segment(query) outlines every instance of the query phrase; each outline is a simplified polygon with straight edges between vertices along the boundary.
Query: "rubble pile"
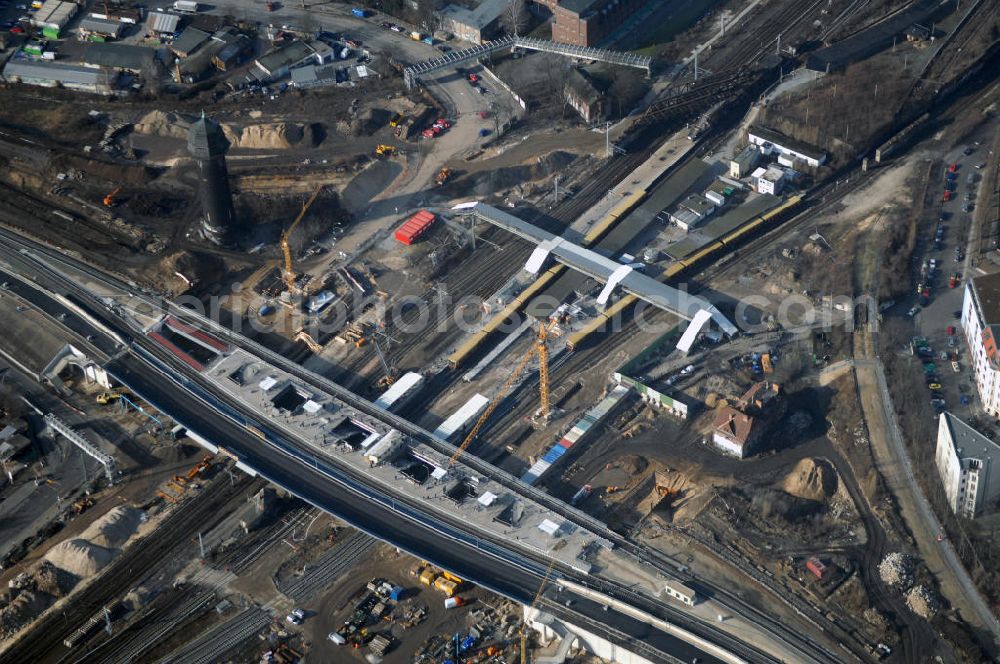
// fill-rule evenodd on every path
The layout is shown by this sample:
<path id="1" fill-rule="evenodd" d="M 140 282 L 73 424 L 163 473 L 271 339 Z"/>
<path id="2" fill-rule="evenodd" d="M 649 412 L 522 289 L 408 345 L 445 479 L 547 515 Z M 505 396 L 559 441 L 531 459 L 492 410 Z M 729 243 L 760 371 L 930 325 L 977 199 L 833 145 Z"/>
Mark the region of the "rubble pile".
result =
<path id="1" fill-rule="evenodd" d="M 887 555 L 879 565 L 879 570 L 880 576 L 885 583 L 891 587 L 895 588 L 904 589 L 908 588 L 913 584 L 912 560 L 905 554 L 898 552 L 892 552 Z"/>
<path id="2" fill-rule="evenodd" d="M 907 605 L 915 614 L 926 619 L 934 618 L 940 606 L 937 596 L 925 587 L 921 585 L 917 585 L 910 589 L 905 596 Z"/>

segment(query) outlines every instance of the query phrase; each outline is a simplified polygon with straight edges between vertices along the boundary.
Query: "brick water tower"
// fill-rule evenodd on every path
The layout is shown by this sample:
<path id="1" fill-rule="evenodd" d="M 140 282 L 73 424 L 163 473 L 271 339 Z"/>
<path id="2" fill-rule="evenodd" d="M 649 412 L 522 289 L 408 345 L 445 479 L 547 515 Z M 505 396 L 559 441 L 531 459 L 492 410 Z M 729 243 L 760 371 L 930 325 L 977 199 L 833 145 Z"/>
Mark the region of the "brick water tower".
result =
<path id="1" fill-rule="evenodd" d="M 236 219 L 225 161 L 225 154 L 229 146 L 220 125 L 216 122 L 207 118 L 203 111 L 201 117 L 190 127 L 188 139 L 188 151 L 197 163 L 201 180 L 200 193 L 203 214 L 201 226 L 203 235 L 209 240 L 217 245 L 228 246 L 235 244 L 237 227 Z"/>

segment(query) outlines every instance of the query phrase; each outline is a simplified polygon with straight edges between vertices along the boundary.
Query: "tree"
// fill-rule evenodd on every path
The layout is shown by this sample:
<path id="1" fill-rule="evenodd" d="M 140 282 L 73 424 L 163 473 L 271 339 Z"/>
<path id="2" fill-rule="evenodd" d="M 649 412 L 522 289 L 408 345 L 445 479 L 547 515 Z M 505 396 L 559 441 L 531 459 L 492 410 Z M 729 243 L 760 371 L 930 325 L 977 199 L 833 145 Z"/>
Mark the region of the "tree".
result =
<path id="1" fill-rule="evenodd" d="M 509 0 L 508 4 L 501 16 L 501 22 L 507 33 L 519 36 L 528 26 L 529 18 L 526 6 L 526 0 Z"/>

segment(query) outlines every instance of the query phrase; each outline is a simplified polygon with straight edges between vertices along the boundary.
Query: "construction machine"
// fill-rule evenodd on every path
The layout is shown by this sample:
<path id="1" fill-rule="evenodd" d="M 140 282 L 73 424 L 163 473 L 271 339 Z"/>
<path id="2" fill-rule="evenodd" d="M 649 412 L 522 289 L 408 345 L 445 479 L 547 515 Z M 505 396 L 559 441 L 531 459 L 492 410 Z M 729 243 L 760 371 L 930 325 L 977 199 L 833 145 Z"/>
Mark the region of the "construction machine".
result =
<path id="1" fill-rule="evenodd" d="M 101 405 L 107 405 L 118 400 L 122 397 L 130 397 L 131 393 L 125 389 L 117 389 L 100 393 L 96 398 L 96 402 Z"/>
<path id="2" fill-rule="evenodd" d="M 323 350 L 323 346 L 320 344 L 303 328 L 296 333 L 294 340 L 303 342 L 315 354 L 320 354 Z"/>
<path id="3" fill-rule="evenodd" d="M 103 198 L 103 205 L 109 208 L 115 206 L 117 202 L 117 196 L 122 192 L 122 187 L 119 186 L 109 193 Z"/>
<path id="4" fill-rule="evenodd" d="M 446 167 L 442 167 L 436 177 L 435 181 L 437 186 L 442 186 L 447 183 L 451 176 L 451 169 Z"/>
<path id="5" fill-rule="evenodd" d="M 210 455 L 205 455 L 200 462 L 190 469 L 186 477 L 190 480 L 205 472 L 210 469 L 214 458 Z"/>
<path id="6" fill-rule="evenodd" d="M 539 376 L 540 408 L 536 413 L 536 417 L 542 420 L 547 419 L 550 413 L 548 376 L 548 353 L 546 342 L 549 333 L 557 323 L 557 319 L 552 319 L 546 324 L 540 324 L 536 338 L 532 346 L 519 362 L 470 431 L 466 437 L 449 460 L 449 465 L 454 465 L 471 443 L 489 418 L 505 397 L 510 388 L 519 378 L 531 360 L 537 355 L 539 362 Z"/>
<path id="7" fill-rule="evenodd" d="M 321 184 L 315 190 L 307 201 L 303 205 L 299 213 L 288 229 L 283 232 L 280 241 L 284 262 L 284 272 L 283 276 L 286 284 L 287 290 L 290 296 L 298 293 L 295 282 L 296 278 L 293 268 L 293 262 L 289 240 L 292 234 L 302 220 L 325 186 Z"/>
<path id="8" fill-rule="evenodd" d="M 378 144 L 376 147 L 375 152 L 377 156 L 391 156 L 397 153 L 397 148 L 391 145 L 383 144 Z"/>

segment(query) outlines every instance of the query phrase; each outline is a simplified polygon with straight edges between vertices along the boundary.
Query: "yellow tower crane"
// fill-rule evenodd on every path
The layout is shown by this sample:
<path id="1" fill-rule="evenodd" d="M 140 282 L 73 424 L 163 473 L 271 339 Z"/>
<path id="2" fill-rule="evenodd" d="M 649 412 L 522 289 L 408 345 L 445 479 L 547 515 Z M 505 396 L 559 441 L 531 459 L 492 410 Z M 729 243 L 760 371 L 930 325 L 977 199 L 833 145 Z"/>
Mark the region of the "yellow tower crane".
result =
<path id="1" fill-rule="evenodd" d="M 284 260 L 284 268 L 283 277 L 285 281 L 288 293 L 290 296 L 297 293 L 297 289 L 295 283 L 296 276 L 293 270 L 293 263 L 289 239 L 296 228 L 302 220 L 325 186 L 326 185 L 320 184 L 305 203 L 297 216 L 290 226 L 282 233 L 280 243 Z"/>
<path id="2" fill-rule="evenodd" d="M 531 348 L 522 358 L 510 375 L 502 385 L 497 393 L 450 459 L 449 465 L 454 465 L 470 444 L 506 395 L 510 388 L 517 380 L 532 359 L 537 354 L 539 358 L 539 387 L 541 407 L 539 412 L 542 420 L 546 419 L 549 413 L 548 352 L 545 344 L 549 333 L 558 320 L 554 319 L 547 324 L 541 324 L 534 342 Z"/>
<path id="3" fill-rule="evenodd" d="M 553 558 L 550 563 L 531 603 L 528 607 L 522 620 L 520 632 L 520 660 L 521 664 L 527 664 L 527 613 L 531 610 L 535 608 L 543 594 L 552 573 L 556 560 Z"/>

